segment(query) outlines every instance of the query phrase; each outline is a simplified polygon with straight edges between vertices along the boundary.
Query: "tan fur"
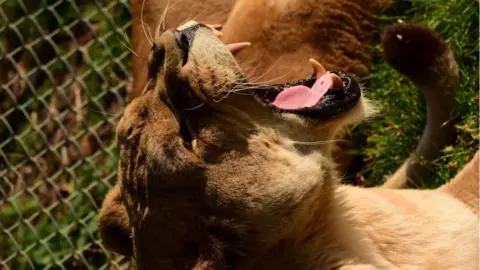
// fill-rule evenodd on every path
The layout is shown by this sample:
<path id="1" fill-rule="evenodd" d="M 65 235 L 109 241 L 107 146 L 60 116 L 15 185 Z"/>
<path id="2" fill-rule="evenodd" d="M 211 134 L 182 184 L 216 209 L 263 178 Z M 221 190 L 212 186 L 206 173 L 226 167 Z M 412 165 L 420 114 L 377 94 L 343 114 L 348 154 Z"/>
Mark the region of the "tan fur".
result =
<path id="1" fill-rule="evenodd" d="M 309 65 L 305 65 L 309 58 L 319 59 L 328 70 L 343 70 L 348 73 L 360 76 L 365 76 L 371 64 L 371 45 L 374 35 L 375 25 L 375 16 L 379 14 L 380 10 L 387 7 L 394 1 L 348 0 L 326 0 L 318 1 L 312 0 L 296 1 L 288 0 L 284 1 L 268 0 L 244 0 L 237 1 L 223 29 L 224 34 L 222 40 L 226 43 L 248 41 L 252 43 L 253 47 L 235 56 L 249 79 L 256 79 L 261 82 L 287 82 L 310 76 L 312 71 Z"/>
<path id="2" fill-rule="evenodd" d="M 243 73 L 249 80 L 258 83 L 282 83 L 310 76 L 312 71 L 308 64 L 308 58 L 319 59 L 326 68 L 340 70 L 360 77 L 366 75 L 371 64 L 371 44 L 374 37 L 376 17 L 381 10 L 389 6 L 394 0 L 304 0 L 300 1 L 282 0 L 177 0 L 133 0 L 133 10 L 132 47 L 138 56 L 132 58 L 132 70 L 134 81 L 132 97 L 138 96 L 144 88 L 147 80 L 145 63 L 151 48 L 139 19 L 142 19 L 148 35 L 156 32 L 158 22 L 167 8 L 165 23 L 166 29 L 177 27 L 182 21 L 194 18 L 201 23 L 224 23 L 222 40 L 226 43 L 248 41 L 252 43 L 252 47 L 238 54 L 236 58 Z M 345 142 L 334 145 L 334 158 L 342 175 L 349 170 L 353 157 L 347 152 L 355 146 L 351 143 Z M 344 129 L 343 140 L 352 140 Z"/>
<path id="3" fill-rule="evenodd" d="M 133 0 L 132 9 L 132 49 L 138 56 L 132 57 L 132 74 L 135 79 L 133 89 L 133 93 L 130 93 L 130 98 L 138 96 L 142 91 L 147 81 L 147 69 L 146 62 L 151 49 L 151 45 L 148 40 L 159 30 L 160 34 L 166 29 L 175 28 L 183 22 L 190 19 L 194 19 L 203 23 L 218 24 L 222 24 L 226 22 L 229 13 L 236 0 L 204 0 L 200 1 L 196 0 Z M 160 25 L 159 23 L 163 14 L 167 14 Z"/>
<path id="4" fill-rule="evenodd" d="M 441 187 L 439 190 L 443 191 L 452 195 L 452 196 L 466 204 L 469 207 L 478 215 L 479 207 L 479 199 L 478 195 L 479 185 L 479 152 L 477 152 L 472 160 L 459 172 L 457 176 L 448 183 Z"/>
<path id="5" fill-rule="evenodd" d="M 396 0 L 304 0 L 300 1 L 280 0 L 209 0 L 203 1 L 181 0 L 133 0 L 132 47 L 137 55 L 132 57 L 134 85 L 131 97 L 138 96 L 145 87 L 147 80 L 146 63 L 151 46 L 148 40 L 167 29 L 176 27 L 181 22 L 192 18 L 203 23 L 224 23 L 222 40 L 226 43 L 241 41 L 251 41 L 252 47 L 236 55 L 241 71 L 249 81 L 257 83 L 275 83 L 291 81 L 311 75 L 312 71 L 307 62 L 310 57 L 320 60 L 327 69 L 337 69 L 360 77 L 366 75 L 371 63 L 371 45 L 376 29 L 376 16 L 384 9 L 391 5 Z M 438 57 L 443 63 L 436 63 L 432 73 L 444 73 L 452 63 L 451 72 L 445 77 L 448 83 L 444 84 L 437 76 L 425 75 L 436 78 L 435 84 L 421 85 L 421 89 L 427 100 L 427 127 L 416 151 L 385 186 L 395 188 L 410 186 L 418 186 L 424 177 L 429 177 L 427 168 L 418 160 L 433 160 L 440 155 L 440 151 L 444 146 L 452 144 L 455 138 L 455 123 L 451 116 L 454 108 L 454 100 L 451 88 L 455 85 L 453 77 L 458 77 L 454 60 Z M 348 132 L 341 130 L 342 141 L 332 146 L 333 155 L 340 173 L 345 174 L 349 171 L 354 158 L 349 152 L 355 146 Z"/>
<path id="6" fill-rule="evenodd" d="M 396 0 L 323 0 L 317 1 L 239 0 L 207 0 L 203 1 L 185 0 L 133 0 L 133 11 L 132 48 L 140 57 L 132 57 L 133 75 L 135 82 L 133 96 L 139 96 L 146 83 L 146 60 L 151 48 L 142 26 L 141 19 L 148 35 L 156 32 L 158 23 L 166 8 L 165 29 L 175 28 L 183 21 L 194 18 L 198 22 L 214 24 L 224 24 L 222 40 L 227 43 L 242 41 L 252 42 L 252 47 L 247 51 L 240 53 L 237 58 L 244 73 L 248 78 L 270 83 L 285 82 L 309 76 L 312 72 L 306 64 L 310 58 L 320 59 L 327 69 L 339 69 L 360 76 L 366 75 L 371 61 L 371 43 L 375 26 L 375 16 L 384 8 Z M 165 28 L 160 27 L 160 34 Z"/>
<path id="7" fill-rule="evenodd" d="M 472 210 L 472 204 L 478 196 L 478 190 L 463 192 L 462 176 L 440 190 L 421 191 L 341 186 L 331 155 L 331 142 L 345 126 L 368 116 L 372 111 L 369 101 L 362 97 L 353 109 L 327 121 L 306 120 L 292 114 L 276 113 L 258 101 L 246 90 L 243 95 L 232 93 L 234 84 L 244 79 L 234 58 L 208 28 L 198 28 L 188 55 L 188 61 L 183 65 L 184 51 L 178 47 L 173 32 L 167 31 L 157 40 L 149 62 L 150 69 L 157 65 L 162 69 L 150 77 L 150 88 L 128 105 L 116 131 L 120 156 L 117 187 L 106 197 L 100 217 L 101 237 L 111 249 L 128 254 L 128 246 L 118 246 L 128 241 L 139 269 L 441 269 L 478 269 L 478 213 Z M 112 242 L 113 231 L 129 232 L 131 228 L 132 238 Z M 179 29 L 196 24 L 190 21 Z M 305 142 L 323 142 L 306 146 Z"/>

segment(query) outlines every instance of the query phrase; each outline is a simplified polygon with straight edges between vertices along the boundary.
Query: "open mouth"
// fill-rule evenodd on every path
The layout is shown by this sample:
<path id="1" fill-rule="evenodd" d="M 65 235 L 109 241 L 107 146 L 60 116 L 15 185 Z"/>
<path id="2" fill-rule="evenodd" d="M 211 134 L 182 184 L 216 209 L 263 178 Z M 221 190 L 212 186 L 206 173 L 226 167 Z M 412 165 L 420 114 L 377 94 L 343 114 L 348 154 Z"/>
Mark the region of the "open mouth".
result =
<path id="1" fill-rule="evenodd" d="M 314 75 L 306 79 L 291 82 L 284 84 L 279 84 L 256 86 L 245 85 L 255 89 L 254 94 L 260 101 L 275 110 L 286 113 L 292 113 L 316 119 L 321 118 L 333 118 L 339 113 L 348 111 L 356 105 L 361 95 L 361 91 L 357 82 L 340 71 L 326 71 L 321 64 L 312 59 L 310 61 L 314 69 Z"/>
<path id="2" fill-rule="evenodd" d="M 339 113 L 348 111 L 356 105 L 361 96 L 361 91 L 357 82 L 342 72 L 338 71 L 331 71 L 327 72 L 323 66 L 315 60 L 309 59 L 315 73 L 312 76 L 306 79 L 290 82 L 285 84 L 257 85 L 245 83 L 234 87 L 240 90 L 243 88 L 250 89 L 254 89 L 254 95 L 264 104 L 279 112 L 286 113 L 292 113 L 310 118 L 321 119 L 333 118 Z M 179 47 L 185 52 L 183 62 L 184 65 L 188 58 L 188 52 L 192 44 L 195 30 L 205 27 L 211 29 L 218 38 L 220 33 L 215 26 L 198 24 L 174 33 Z M 233 55 L 245 48 L 249 47 L 249 43 L 226 44 L 228 49 Z"/>

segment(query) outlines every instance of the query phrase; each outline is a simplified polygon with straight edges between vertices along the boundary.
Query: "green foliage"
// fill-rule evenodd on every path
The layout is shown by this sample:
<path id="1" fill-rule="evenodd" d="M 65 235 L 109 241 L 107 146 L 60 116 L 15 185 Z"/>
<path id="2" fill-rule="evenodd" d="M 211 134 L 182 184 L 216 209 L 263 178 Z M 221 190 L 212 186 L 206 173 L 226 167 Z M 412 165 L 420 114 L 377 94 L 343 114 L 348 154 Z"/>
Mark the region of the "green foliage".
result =
<path id="1" fill-rule="evenodd" d="M 115 181 L 117 155 L 113 140 L 114 124 L 124 103 L 125 88 L 129 80 L 128 72 L 130 53 L 122 43 L 129 44 L 126 32 L 130 30 L 131 18 L 130 9 L 127 0 L 111 1 L 18 1 L 0 1 L 0 10 L 7 17 L 0 16 L 0 95 L 0 188 L 0 268 L 21 269 L 101 269 L 124 260 L 104 250 L 100 243 L 97 228 L 98 211 L 106 193 Z M 33 87 L 20 87 L 25 80 L 1 77 L 7 73 L 14 74 L 23 73 Z M 91 135 L 93 151 L 86 156 L 82 155 L 84 139 Z M 75 89 L 80 89 L 80 108 L 75 102 Z M 65 155 L 70 158 L 66 163 L 62 160 Z M 83 119 L 75 120 L 80 114 Z M 78 111 L 72 112 L 74 105 Z M 68 152 L 62 154 L 62 148 Z"/>

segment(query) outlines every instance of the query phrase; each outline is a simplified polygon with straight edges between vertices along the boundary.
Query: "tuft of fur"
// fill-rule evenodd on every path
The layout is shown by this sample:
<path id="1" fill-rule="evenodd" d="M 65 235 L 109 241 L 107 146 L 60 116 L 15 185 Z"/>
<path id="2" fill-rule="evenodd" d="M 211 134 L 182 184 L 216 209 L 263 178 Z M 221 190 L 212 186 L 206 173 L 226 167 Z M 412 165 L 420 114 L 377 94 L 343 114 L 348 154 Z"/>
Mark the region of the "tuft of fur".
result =
<path id="1" fill-rule="evenodd" d="M 397 23 L 386 28 L 382 36 L 383 55 L 386 61 L 399 72 L 403 74 L 418 85 L 426 99 L 427 107 L 427 122 L 421 139 L 415 151 L 403 165 L 384 185 L 385 187 L 398 188 L 409 186 L 419 187 L 423 179 L 429 177 L 429 170 L 424 166 L 425 162 L 431 161 L 438 157 L 444 147 L 454 143 L 456 136 L 455 123 L 453 116 L 455 106 L 454 89 L 459 83 L 458 67 L 452 54 L 447 45 L 439 35 L 428 28 L 424 26 L 407 23 Z"/>
<path id="2" fill-rule="evenodd" d="M 458 84 L 459 80 L 458 69 L 452 54 L 448 46 L 443 40 L 441 36 L 425 26 L 408 23 L 398 23 L 388 26 L 385 30 L 382 36 L 383 56 L 386 61 L 399 72 L 405 75 L 417 85 L 427 87 L 421 90 L 437 92 L 447 89 Z M 447 85 L 438 90 L 431 87 L 438 85 Z"/>

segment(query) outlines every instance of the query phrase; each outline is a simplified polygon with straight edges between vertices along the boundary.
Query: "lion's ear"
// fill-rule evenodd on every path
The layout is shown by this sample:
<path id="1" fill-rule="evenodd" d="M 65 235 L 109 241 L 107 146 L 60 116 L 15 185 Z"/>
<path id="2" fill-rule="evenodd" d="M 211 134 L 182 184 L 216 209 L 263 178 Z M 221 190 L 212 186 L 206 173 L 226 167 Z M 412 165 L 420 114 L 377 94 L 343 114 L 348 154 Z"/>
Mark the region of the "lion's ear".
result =
<path id="1" fill-rule="evenodd" d="M 106 248 L 116 252 L 125 256 L 133 256 L 133 243 L 130 235 L 131 229 L 130 229 L 128 213 L 124 204 L 123 204 L 120 186 L 117 184 L 106 196 L 99 215 L 99 230 L 103 243 Z"/>

